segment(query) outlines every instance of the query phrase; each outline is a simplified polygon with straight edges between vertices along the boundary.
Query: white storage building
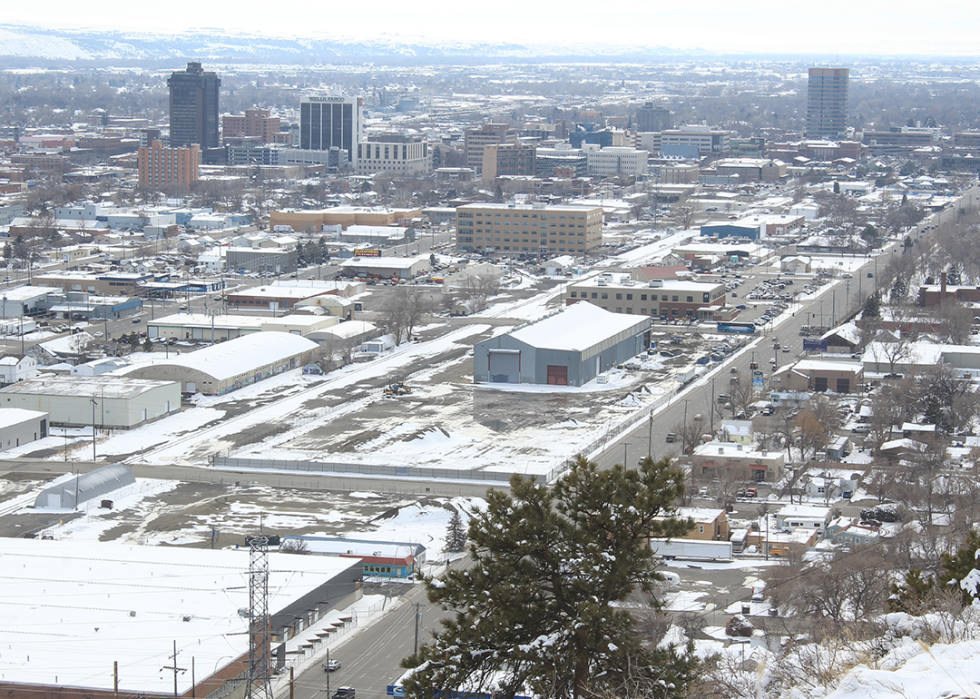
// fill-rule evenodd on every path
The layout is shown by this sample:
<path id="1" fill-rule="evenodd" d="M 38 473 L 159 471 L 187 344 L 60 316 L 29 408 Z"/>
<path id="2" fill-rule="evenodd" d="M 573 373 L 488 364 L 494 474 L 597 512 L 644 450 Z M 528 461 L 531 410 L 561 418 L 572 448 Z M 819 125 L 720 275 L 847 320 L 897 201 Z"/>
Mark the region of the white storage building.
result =
<path id="1" fill-rule="evenodd" d="M 311 361 L 318 347 L 317 343 L 296 335 L 280 332 L 261 332 L 247 335 L 189 353 L 122 370 L 126 377 L 175 381 L 180 382 L 183 392 L 210 395 L 222 395 L 285 371 L 300 368 Z"/>
<path id="2" fill-rule="evenodd" d="M 90 426 L 94 423 L 98 427 L 128 429 L 165 416 L 181 409 L 180 384 L 173 381 L 143 380 L 105 375 L 101 376 L 51 376 L 13 384 L 0 390 L 0 408 L 20 408 L 49 413 L 51 424 L 71 426 Z"/>

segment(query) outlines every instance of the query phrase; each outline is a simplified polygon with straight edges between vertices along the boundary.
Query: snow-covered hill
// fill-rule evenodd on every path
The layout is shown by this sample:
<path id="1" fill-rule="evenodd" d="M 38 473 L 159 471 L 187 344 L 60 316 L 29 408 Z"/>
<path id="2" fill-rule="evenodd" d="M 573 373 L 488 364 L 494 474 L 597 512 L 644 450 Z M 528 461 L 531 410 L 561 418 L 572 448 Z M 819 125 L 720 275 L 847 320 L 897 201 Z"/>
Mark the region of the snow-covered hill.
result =
<path id="1" fill-rule="evenodd" d="M 210 61 L 287 62 L 332 62 L 345 60 L 382 59 L 413 61 L 434 61 L 465 58 L 518 59 L 526 60 L 567 58 L 634 59 L 683 55 L 699 55 L 704 52 L 680 51 L 662 47 L 613 45 L 541 45 L 501 42 L 493 43 L 383 39 L 354 41 L 337 38 L 278 38 L 224 33 L 218 30 L 165 35 L 136 32 L 56 29 L 0 24 L 0 56 L 62 60 L 122 60 L 145 61 L 197 59 Z"/>

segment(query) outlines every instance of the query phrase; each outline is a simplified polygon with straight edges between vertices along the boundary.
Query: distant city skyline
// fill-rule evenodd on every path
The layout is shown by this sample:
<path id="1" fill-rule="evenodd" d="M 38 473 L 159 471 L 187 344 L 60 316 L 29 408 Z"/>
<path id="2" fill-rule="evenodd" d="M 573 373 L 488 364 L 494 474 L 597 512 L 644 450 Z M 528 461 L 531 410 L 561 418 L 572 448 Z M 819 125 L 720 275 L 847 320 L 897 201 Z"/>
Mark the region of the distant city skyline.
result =
<path id="1" fill-rule="evenodd" d="M 6 7 L 1 22 L 66 29 L 110 29 L 158 34 L 200 31 L 209 28 L 269 37 L 323 37 L 414 42 L 481 42 L 535 44 L 627 45 L 727 53 L 821 55 L 977 55 L 974 33 L 980 24 L 980 8 L 974 3 L 956 1 L 927 6 L 905 0 L 866 0 L 833 9 L 807 5 L 792 6 L 771 0 L 742 4 L 715 0 L 669 5 L 639 0 L 626 0 L 611 6 L 551 6 L 504 0 L 488 5 L 464 4 L 443 0 L 408 3 L 403 0 L 376 0 L 368 5 L 295 0 L 284 13 L 250 10 L 227 0 L 169 0 L 166 11 L 136 14 L 132 3 L 121 0 L 96 0 L 90 3 L 65 0 L 40 0 Z"/>

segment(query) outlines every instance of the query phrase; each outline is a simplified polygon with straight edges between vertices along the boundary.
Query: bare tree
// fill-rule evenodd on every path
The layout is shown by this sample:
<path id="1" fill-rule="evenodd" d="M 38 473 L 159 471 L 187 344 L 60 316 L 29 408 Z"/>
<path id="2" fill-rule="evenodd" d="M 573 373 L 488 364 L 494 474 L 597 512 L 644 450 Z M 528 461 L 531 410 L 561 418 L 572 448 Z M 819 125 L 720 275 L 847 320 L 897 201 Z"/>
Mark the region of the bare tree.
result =
<path id="1" fill-rule="evenodd" d="M 431 295 L 426 291 L 407 287 L 399 286 L 393 293 L 389 295 L 382 306 L 383 321 L 387 331 L 394 336 L 396 345 L 407 339 L 411 339 L 414 329 L 421 321 L 425 315 L 432 312 L 435 306 Z"/>
<path id="2" fill-rule="evenodd" d="M 974 314 L 973 310 L 952 299 L 946 299 L 935 313 L 935 318 L 939 321 L 941 341 L 953 344 L 965 344 L 969 341 L 972 329 Z"/>

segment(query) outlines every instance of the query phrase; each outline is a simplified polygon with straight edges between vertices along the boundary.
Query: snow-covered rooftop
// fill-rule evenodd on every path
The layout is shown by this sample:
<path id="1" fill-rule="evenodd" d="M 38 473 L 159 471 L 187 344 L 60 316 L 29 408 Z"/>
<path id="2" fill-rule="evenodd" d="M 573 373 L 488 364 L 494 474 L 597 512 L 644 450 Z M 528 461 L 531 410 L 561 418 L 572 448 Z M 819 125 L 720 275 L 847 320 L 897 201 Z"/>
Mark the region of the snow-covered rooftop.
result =
<path id="1" fill-rule="evenodd" d="M 289 358 L 295 355 L 317 349 L 318 344 L 300 336 L 282 332 L 260 332 L 246 335 L 190 353 L 151 362 L 159 366 L 175 366 L 206 373 L 219 381 L 229 379 L 259 367 Z M 134 367 L 121 370 L 124 375 L 143 368 L 148 365 L 145 363 Z"/>
<path id="2" fill-rule="evenodd" d="M 130 546 L 96 542 L 31 540 L 4 538 L 0 540 L 0 567 L 3 583 L 3 623 L 0 627 L 0 675 L 5 681 L 113 690 L 113 661 L 119 661 L 120 691 L 164 693 L 173 692 L 174 675 L 160 669 L 169 664 L 175 640 L 182 665 L 194 657 L 199 679 L 248 652 L 247 619 L 240 616 L 238 610 L 249 606 L 249 551 Z M 278 611 L 358 562 L 350 559 L 269 553 L 269 611 Z M 178 691 L 182 694 L 191 688 L 191 672 L 178 674 Z"/>
<path id="3" fill-rule="evenodd" d="M 856 362 L 829 361 L 815 360 L 801 360 L 792 367 L 799 372 L 824 371 L 829 371 L 858 373 L 863 371 L 863 366 Z"/>
<path id="4" fill-rule="evenodd" d="M 428 261 L 428 256 L 418 256 L 405 258 L 395 257 L 358 257 L 338 263 L 341 268 L 357 267 L 387 269 L 408 269 L 422 261 Z"/>
<path id="5" fill-rule="evenodd" d="M 640 326 L 649 326 L 650 320 L 648 316 L 612 313 L 587 302 L 580 302 L 568 307 L 562 311 L 542 320 L 517 329 L 510 334 L 513 338 L 537 348 L 558 349 L 565 349 L 573 351 L 582 351 L 622 332 L 636 329 L 641 330 Z"/>
<path id="6" fill-rule="evenodd" d="M 780 518 L 793 517 L 808 517 L 824 519 L 830 514 L 830 507 L 796 504 L 784 505 L 779 509 L 777 514 Z"/>
<path id="7" fill-rule="evenodd" d="M 150 390 L 175 383 L 171 381 L 163 381 L 139 379 L 121 379 L 117 376 L 104 375 L 100 376 L 53 376 L 14 383 L 1 390 L 6 393 L 41 394 L 49 395 L 97 397 L 101 399 L 132 399 Z"/>

